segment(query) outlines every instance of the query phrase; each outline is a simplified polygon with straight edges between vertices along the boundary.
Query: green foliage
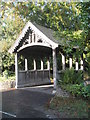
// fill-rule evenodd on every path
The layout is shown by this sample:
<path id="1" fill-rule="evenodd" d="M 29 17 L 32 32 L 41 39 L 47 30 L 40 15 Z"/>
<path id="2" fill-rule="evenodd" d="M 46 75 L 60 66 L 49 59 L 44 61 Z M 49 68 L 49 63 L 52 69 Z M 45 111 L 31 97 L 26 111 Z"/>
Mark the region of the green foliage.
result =
<path id="1" fill-rule="evenodd" d="M 86 36 L 84 32 L 82 31 L 84 30 L 79 30 L 75 31 L 71 30 L 63 30 L 55 32 L 54 37 L 55 35 L 55 37 L 59 42 L 62 46 L 63 51 L 67 54 L 71 54 L 76 57 L 82 54 L 85 48 L 84 44 L 86 37 L 85 39 Z M 75 51 L 74 53 L 72 52 Z"/>
<path id="2" fill-rule="evenodd" d="M 15 76 L 15 72 L 11 71 L 10 71 L 6 69 L 3 73 L 3 77 L 7 78 L 10 77 Z"/>
<path id="3" fill-rule="evenodd" d="M 88 98 L 90 98 L 90 85 L 88 85 L 83 87 L 82 88 L 81 93 L 83 97 Z"/>
<path id="4" fill-rule="evenodd" d="M 90 85 L 84 86 L 84 84 L 82 83 L 80 84 L 71 84 L 65 85 L 61 85 L 62 88 L 69 92 L 74 96 L 79 97 L 90 98 Z"/>
<path id="5" fill-rule="evenodd" d="M 86 51 L 88 53 L 85 53 L 85 61 L 88 65 L 87 66 L 87 71 L 90 67 L 90 61 L 89 63 L 90 55 L 90 48 L 89 41 L 90 37 L 89 30 L 89 10 L 90 2 L 77 2 L 79 3 L 73 2 L 74 1 L 68 3 L 66 2 L 45 2 L 41 1 L 43 2 L 36 2 L 38 3 L 30 2 L 23 2 L 25 3 L 19 2 L 21 3 L 16 4 L 16 8 L 18 12 L 18 14 L 22 16 L 27 20 L 35 21 L 37 23 L 50 28 L 56 31 L 54 36 L 60 43 L 64 52 L 67 54 L 71 54 L 72 51 L 76 51 L 73 53 L 72 52 L 73 56 L 75 56 L 76 57 Z M 73 49 L 73 47 L 78 49 L 77 50 Z"/>
<path id="6" fill-rule="evenodd" d="M 78 49 L 72 54 L 75 56 L 79 55 L 85 51 L 88 53 L 85 53 L 85 61 L 87 65 L 87 69 L 85 70 L 89 70 L 90 66 L 90 48 L 89 41 L 90 37 L 89 30 L 89 8 L 90 2 L 86 2 L 78 3 L 72 1 L 72 2 L 29 2 L 30 1 L 22 2 L 17 2 L 13 1 L 15 2 L 1 2 L 0 5 L 0 29 L 0 66 L 2 66 L 3 71 L 6 69 L 11 69 L 12 66 L 14 66 L 14 56 L 8 54 L 8 50 L 10 47 L 14 42 L 18 36 L 25 24 L 28 20 L 33 21 L 34 21 L 37 23 L 52 29 L 56 31 L 55 33 L 55 37 L 57 37 L 57 40 L 61 43 L 63 51 L 67 54 L 69 54 L 73 51 L 73 47 L 78 47 Z"/>
<path id="7" fill-rule="evenodd" d="M 3 76 L 6 78 L 8 78 L 8 70 L 6 70 L 3 72 Z"/>
<path id="8" fill-rule="evenodd" d="M 15 72 L 11 71 L 8 71 L 8 75 L 10 79 L 11 76 L 11 78 L 15 77 Z"/>
<path id="9" fill-rule="evenodd" d="M 82 71 L 76 71 L 72 68 L 73 69 L 66 69 L 62 74 L 62 78 L 61 82 L 60 80 L 58 84 L 64 89 L 69 92 L 74 96 L 79 97 L 90 98 L 90 85 L 85 86 L 83 82 L 83 77 L 82 79 L 83 74 Z"/>
<path id="10" fill-rule="evenodd" d="M 23 21 L 17 13 L 13 4 L 14 3 L 10 3 L 2 2 L 2 4 L 0 4 L 1 11 L 0 16 L 0 23 L 1 21 L 0 28 L 1 28 L 0 33 L 0 65 L 2 69 L 2 71 L 9 70 L 13 69 L 11 70 L 14 71 L 14 55 L 9 54 L 8 51 L 11 46 L 14 42 L 18 36 L 18 35 L 21 31 L 24 25 L 24 22 Z"/>
<path id="11" fill-rule="evenodd" d="M 74 68 L 70 68 L 72 69 L 65 69 L 67 70 L 63 71 L 62 76 L 61 80 L 62 78 L 62 84 L 80 84 L 81 83 L 83 79 L 82 76 L 82 71 L 75 71 Z"/>

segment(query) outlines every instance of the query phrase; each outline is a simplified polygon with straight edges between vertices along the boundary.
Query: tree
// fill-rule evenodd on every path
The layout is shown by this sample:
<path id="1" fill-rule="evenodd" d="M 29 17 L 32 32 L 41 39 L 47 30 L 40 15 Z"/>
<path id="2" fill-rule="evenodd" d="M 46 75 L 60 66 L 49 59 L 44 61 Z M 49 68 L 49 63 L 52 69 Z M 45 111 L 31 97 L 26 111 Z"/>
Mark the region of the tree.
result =
<path id="1" fill-rule="evenodd" d="M 2 70 L 4 71 L 6 69 L 10 70 L 13 67 L 14 70 L 14 55 L 10 55 L 8 52 L 9 49 L 14 42 L 18 36 L 18 33 L 20 33 L 22 29 L 25 24 L 21 18 L 20 17 L 15 10 L 15 8 L 13 4 L 14 3 L 8 3 L 2 2 L 2 4 L 0 4 L 1 9 L 0 22 L 1 22 L 0 27 L 1 28 L 0 35 L 0 47 L 1 45 L 0 54 L 1 62 Z"/>
<path id="2" fill-rule="evenodd" d="M 90 33 L 89 35 L 90 31 L 90 25 L 89 21 L 90 17 L 89 19 L 90 7 L 90 0 L 89 2 L 85 2 L 80 4 L 81 6 L 81 16 L 82 20 L 81 18 L 82 22 L 81 20 L 82 23 L 83 33 L 85 36 L 84 49 L 85 47 L 84 52 L 85 61 L 86 65 L 85 63 L 86 67 L 86 69 L 90 74 L 90 41 L 89 43 L 90 39 Z"/>
<path id="3" fill-rule="evenodd" d="M 0 4 L 1 8 L 0 22 L 2 23 L 1 26 L 0 25 L 2 32 L 1 30 L 0 36 L 1 44 L 3 43 L 2 47 L 4 49 L 4 55 L 8 56 L 7 53 L 8 48 L 11 46 L 16 39 L 18 35 L 18 34 L 21 30 L 26 22 L 29 20 L 33 22 L 34 21 L 39 24 L 44 25 L 42 26 L 48 27 L 56 31 L 54 35 L 55 36 L 57 40 L 59 40 L 62 46 L 63 51 L 67 53 L 65 54 L 71 54 L 69 53 L 73 52 L 73 48 L 79 48 L 73 54 L 74 56 L 81 55 L 85 50 L 87 53 L 85 56 L 85 58 L 88 64 L 89 64 L 89 57 L 90 51 L 89 38 L 89 32 L 88 19 L 87 19 L 89 15 L 89 6 L 90 2 L 88 3 L 83 3 L 85 2 L 79 3 L 73 2 L 73 1 L 68 3 L 64 2 L 27 2 L 20 2 L 16 1 L 18 2 L 13 2 L 9 3 L 3 2 Z M 7 57 L 4 56 L 4 60 L 6 59 Z M 4 44 L 8 44 L 6 45 L 5 46 Z M 1 54 L 2 52 L 2 51 L 0 52 Z M 2 62 L 6 63 L 5 62 L 5 61 Z M 4 48 L 3 47 L 3 45 L 4 45 Z"/>
<path id="4" fill-rule="evenodd" d="M 90 35 L 89 34 L 89 21 L 88 23 L 89 17 L 89 6 L 90 2 L 83 2 L 81 3 L 77 2 L 77 3 L 72 1 L 72 2 L 67 3 L 65 2 L 56 2 L 58 3 L 52 2 L 51 3 L 45 2 L 41 2 L 36 4 L 27 2 L 26 4 L 22 3 L 19 4 L 21 5 L 17 7 L 18 10 L 20 15 L 21 15 L 28 20 L 34 21 L 46 27 L 48 27 L 56 31 L 55 34 L 56 39 L 60 41 L 60 42 L 63 47 L 62 46 L 63 51 L 67 54 L 73 53 L 73 56 L 77 57 L 79 55 L 81 56 L 82 53 L 85 53 L 84 56 L 85 56 L 85 62 L 86 60 L 89 66 L 90 47 L 89 42 Z M 27 11 L 23 11 L 25 10 L 20 8 L 25 8 L 26 10 Z M 74 52 L 72 51 L 77 50 Z M 87 53 L 86 55 L 85 50 Z"/>

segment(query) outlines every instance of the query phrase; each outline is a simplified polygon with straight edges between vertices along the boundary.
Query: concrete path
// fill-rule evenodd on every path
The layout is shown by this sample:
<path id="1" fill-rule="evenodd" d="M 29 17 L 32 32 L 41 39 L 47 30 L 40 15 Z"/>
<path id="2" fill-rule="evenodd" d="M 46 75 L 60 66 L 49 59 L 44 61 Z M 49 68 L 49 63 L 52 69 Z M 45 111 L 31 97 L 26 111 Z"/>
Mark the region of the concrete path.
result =
<path id="1" fill-rule="evenodd" d="M 52 119 L 56 117 L 52 113 L 48 113 L 47 108 L 46 110 L 46 105 L 54 95 L 52 95 L 53 88 L 52 84 L 51 86 L 44 86 L 42 87 L 38 86 L 40 87 L 23 88 L 15 90 L 3 91 L 2 94 L 2 117 L 5 118 L 10 118 L 14 117 L 19 118 L 45 118 Z"/>

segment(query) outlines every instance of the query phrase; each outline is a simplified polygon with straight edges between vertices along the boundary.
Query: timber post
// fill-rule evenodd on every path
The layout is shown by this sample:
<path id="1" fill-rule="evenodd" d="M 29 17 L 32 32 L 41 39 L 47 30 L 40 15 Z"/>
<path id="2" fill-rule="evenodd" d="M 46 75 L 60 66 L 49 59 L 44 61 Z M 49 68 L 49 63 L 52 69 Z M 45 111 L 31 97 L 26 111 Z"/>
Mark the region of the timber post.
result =
<path id="1" fill-rule="evenodd" d="M 17 89 L 18 85 L 18 53 L 16 53 L 15 56 L 15 70 L 16 80 L 16 84 L 15 88 Z"/>
<path id="2" fill-rule="evenodd" d="M 56 89 L 57 83 L 57 66 L 56 53 L 56 49 L 53 49 L 53 75 L 54 85 L 54 89 Z"/>

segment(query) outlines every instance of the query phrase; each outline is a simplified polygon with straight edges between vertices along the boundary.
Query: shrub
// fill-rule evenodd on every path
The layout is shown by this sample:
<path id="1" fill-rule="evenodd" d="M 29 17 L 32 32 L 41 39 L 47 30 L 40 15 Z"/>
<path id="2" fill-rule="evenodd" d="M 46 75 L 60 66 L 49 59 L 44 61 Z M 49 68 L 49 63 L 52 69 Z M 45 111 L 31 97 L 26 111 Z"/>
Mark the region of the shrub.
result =
<path id="1" fill-rule="evenodd" d="M 90 85 L 84 86 L 84 84 L 82 83 L 80 84 L 73 84 L 61 85 L 63 89 L 64 89 L 69 92 L 74 96 L 79 97 L 79 96 L 82 97 L 86 98 L 90 98 Z"/>
<path id="2" fill-rule="evenodd" d="M 82 92 L 82 96 L 86 98 L 90 98 L 90 85 L 89 85 L 82 87 L 81 94 Z"/>
<path id="3" fill-rule="evenodd" d="M 11 71 L 8 71 L 9 78 L 10 77 L 15 76 L 15 72 Z"/>
<path id="4" fill-rule="evenodd" d="M 84 86 L 83 79 L 83 75 L 82 71 L 75 71 L 74 68 L 70 68 L 72 69 L 67 69 L 62 73 L 61 78 L 63 80 L 59 80 L 58 85 L 59 83 L 61 87 L 72 94 L 74 96 L 81 96 L 85 98 L 90 98 L 90 85 L 86 86 Z"/>
<path id="5" fill-rule="evenodd" d="M 6 70 L 3 72 L 3 76 L 6 78 L 8 78 L 8 70 Z"/>
<path id="6" fill-rule="evenodd" d="M 75 71 L 74 68 L 70 68 L 72 69 L 67 69 L 61 74 L 63 74 L 61 80 L 62 78 L 63 84 L 80 84 L 82 82 L 83 78 L 82 79 L 83 74 L 82 76 L 82 71 Z"/>

